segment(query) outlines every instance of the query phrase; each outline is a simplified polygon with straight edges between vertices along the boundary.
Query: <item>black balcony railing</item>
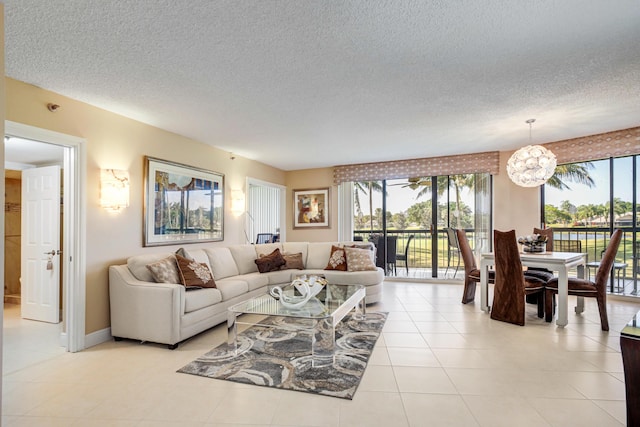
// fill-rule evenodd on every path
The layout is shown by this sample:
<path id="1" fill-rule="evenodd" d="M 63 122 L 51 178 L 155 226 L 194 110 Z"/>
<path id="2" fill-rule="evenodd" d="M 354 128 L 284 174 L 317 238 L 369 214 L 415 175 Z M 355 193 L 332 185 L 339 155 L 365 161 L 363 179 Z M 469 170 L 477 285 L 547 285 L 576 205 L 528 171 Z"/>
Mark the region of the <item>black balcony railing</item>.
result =
<path id="1" fill-rule="evenodd" d="M 640 232 L 636 232 L 630 227 L 620 227 L 623 231 L 623 237 L 618 250 L 615 262 L 626 266 L 620 266 L 612 279 L 617 281 L 615 288 L 617 293 L 629 295 L 636 295 L 640 278 Z M 405 230 L 387 230 L 387 235 L 397 237 L 396 253 L 404 253 L 405 247 L 410 235 L 415 237 L 409 242 L 408 255 L 408 264 L 410 268 L 421 269 L 432 269 L 433 261 L 431 230 L 425 229 L 417 229 Z M 587 253 L 587 262 L 595 262 L 600 260 L 610 238 L 610 229 L 605 227 L 582 227 L 554 228 L 554 241 L 567 240 L 581 242 L 582 252 Z M 449 245 L 445 229 L 437 230 L 437 252 L 436 256 L 438 269 L 445 269 L 448 265 L 455 266 L 458 262 L 456 250 L 453 254 L 449 250 Z M 382 235 L 382 230 L 359 230 L 354 232 L 354 236 L 359 236 L 365 241 L 369 241 L 372 235 Z M 475 230 L 466 230 L 470 242 L 473 246 Z"/>

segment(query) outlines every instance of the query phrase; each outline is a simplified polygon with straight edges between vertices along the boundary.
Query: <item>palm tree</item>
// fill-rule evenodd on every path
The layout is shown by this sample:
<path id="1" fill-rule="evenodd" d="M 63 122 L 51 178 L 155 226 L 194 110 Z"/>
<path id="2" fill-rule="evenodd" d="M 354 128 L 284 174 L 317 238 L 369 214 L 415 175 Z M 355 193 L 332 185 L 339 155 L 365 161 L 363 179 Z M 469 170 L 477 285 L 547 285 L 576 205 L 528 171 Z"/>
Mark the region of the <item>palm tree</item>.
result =
<path id="1" fill-rule="evenodd" d="M 373 233 L 373 220 L 372 195 L 374 191 L 378 192 L 382 192 L 382 184 L 378 181 L 362 181 L 360 182 L 354 182 L 354 202 L 358 211 L 358 215 L 362 217 L 362 212 L 359 194 L 361 191 L 365 195 L 369 195 L 370 230 Z"/>
<path id="2" fill-rule="evenodd" d="M 594 165 L 590 162 L 586 162 L 582 163 L 577 163 L 557 165 L 554 174 L 545 184 L 560 190 L 570 189 L 570 188 L 565 181 L 583 184 L 590 188 L 594 187 L 595 183 L 591 177 L 588 170 L 594 168 Z"/>

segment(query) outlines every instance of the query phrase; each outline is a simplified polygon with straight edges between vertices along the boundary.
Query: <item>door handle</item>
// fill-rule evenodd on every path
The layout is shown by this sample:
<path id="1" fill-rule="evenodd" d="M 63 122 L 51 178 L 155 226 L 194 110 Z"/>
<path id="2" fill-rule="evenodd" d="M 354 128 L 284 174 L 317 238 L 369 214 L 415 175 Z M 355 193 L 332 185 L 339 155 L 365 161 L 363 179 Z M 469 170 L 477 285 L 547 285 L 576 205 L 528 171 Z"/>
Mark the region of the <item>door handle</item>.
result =
<path id="1" fill-rule="evenodd" d="M 48 252 L 44 252 L 45 255 L 53 256 L 61 254 L 63 252 L 60 250 L 52 250 Z"/>

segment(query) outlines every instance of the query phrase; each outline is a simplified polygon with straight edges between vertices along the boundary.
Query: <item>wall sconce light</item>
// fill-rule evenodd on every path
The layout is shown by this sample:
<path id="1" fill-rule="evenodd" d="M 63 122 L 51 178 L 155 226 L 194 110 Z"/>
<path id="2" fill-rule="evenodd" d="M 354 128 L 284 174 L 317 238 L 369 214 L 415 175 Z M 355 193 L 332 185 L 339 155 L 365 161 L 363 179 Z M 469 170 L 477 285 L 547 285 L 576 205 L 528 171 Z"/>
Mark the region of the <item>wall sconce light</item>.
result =
<path id="1" fill-rule="evenodd" d="M 234 216 L 238 216 L 242 214 L 245 210 L 245 199 L 244 194 L 242 190 L 231 190 L 231 211 Z"/>
<path id="2" fill-rule="evenodd" d="M 129 172 L 125 170 L 107 169 L 101 169 L 101 190 L 100 201 L 101 207 L 109 210 L 116 211 L 129 206 L 129 189 L 130 185 L 129 180 Z"/>

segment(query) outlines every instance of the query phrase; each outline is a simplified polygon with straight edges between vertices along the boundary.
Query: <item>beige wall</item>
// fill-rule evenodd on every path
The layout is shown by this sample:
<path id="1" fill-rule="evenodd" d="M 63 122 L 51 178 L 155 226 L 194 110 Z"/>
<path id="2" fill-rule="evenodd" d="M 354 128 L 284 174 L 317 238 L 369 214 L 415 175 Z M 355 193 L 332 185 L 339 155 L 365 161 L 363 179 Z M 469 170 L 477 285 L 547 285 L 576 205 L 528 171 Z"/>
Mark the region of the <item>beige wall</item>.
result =
<path id="1" fill-rule="evenodd" d="M 290 171 L 286 173 L 287 199 L 287 206 L 286 210 L 287 222 L 287 241 L 336 241 L 338 238 L 338 223 L 337 219 L 338 211 L 338 201 L 337 186 L 333 185 L 333 168 L 318 168 L 316 169 Z M 321 188 L 330 188 L 329 228 L 293 229 L 293 190 L 317 189 Z"/>
<path id="2" fill-rule="evenodd" d="M 500 152 L 500 173 L 494 176 L 493 203 L 494 229 L 504 231 L 515 229 L 517 236 L 531 234 L 534 227 L 540 227 L 540 187 L 526 188 L 518 186 L 511 181 L 508 176 L 506 170 L 506 162 L 514 152 Z"/>
<path id="3" fill-rule="evenodd" d="M 205 144 L 153 127 L 15 80 L 7 78 L 4 82 L 6 86 L 6 119 L 12 121 L 71 135 L 86 139 L 87 166 L 86 183 L 87 216 L 86 291 L 86 334 L 109 327 L 108 265 L 125 262 L 127 257 L 142 253 L 175 251 L 178 246 L 169 246 L 146 248 L 142 247 L 143 229 L 143 156 L 148 155 L 219 172 L 225 174 L 225 239 L 222 245 L 244 243 L 244 236 L 242 219 L 231 214 L 231 188 L 245 190 L 246 176 L 285 185 L 285 172 L 238 156 L 234 161 L 230 159 L 229 153 L 211 147 Z M 101 168 L 129 169 L 131 182 L 131 195 L 130 206 L 118 213 L 111 213 L 99 207 L 99 180 Z M 53 114 L 46 107 L 47 103 L 57 103 L 62 107 Z M 197 244 L 189 247 L 203 246 Z"/>

